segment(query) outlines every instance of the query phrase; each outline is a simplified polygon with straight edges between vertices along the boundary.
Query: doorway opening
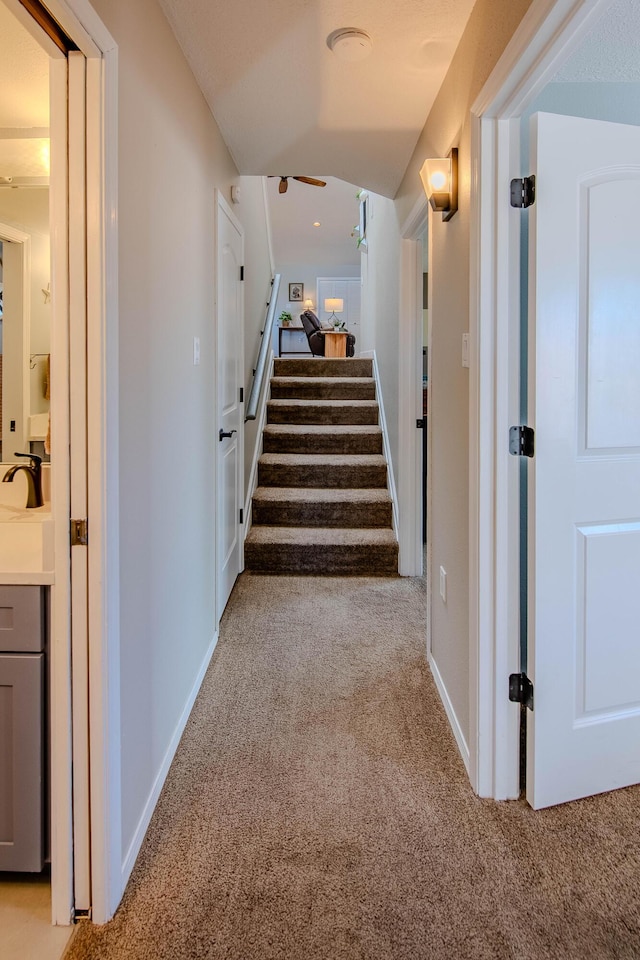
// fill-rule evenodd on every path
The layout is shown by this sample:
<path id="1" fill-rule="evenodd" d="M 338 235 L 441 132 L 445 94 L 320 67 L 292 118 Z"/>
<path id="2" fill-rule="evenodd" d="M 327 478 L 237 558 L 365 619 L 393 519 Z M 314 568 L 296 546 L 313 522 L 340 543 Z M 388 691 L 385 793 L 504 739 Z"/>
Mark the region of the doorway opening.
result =
<path id="1" fill-rule="evenodd" d="M 559 181 L 561 170 L 556 162 L 552 173 L 538 158 L 535 165 L 525 162 L 521 140 L 522 119 L 531 109 L 550 108 L 537 97 L 581 98 L 598 103 L 597 91 L 570 89 L 575 80 L 568 75 L 573 55 L 589 65 L 592 58 L 580 46 L 604 14 L 610 27 L 616 7 L 623 11 L 624 31 L 628 30 L 629 4 L 599 0 L 586 4 L 570 0 L 560 0 L 550 8 L 533 8 L 473 107 L 473 153 L 479 163 L 479 187 L 472 214 L 472 342 L 474 353 L 476 409 L 471 411 L 472 484 L 477 490 L 476 503 L 472 495 L 472 527 L 480 531 L 471 559 L 473 588 L 471 653 L 474 742 L 476 746 L 478 793 L 501 799 L 519 796 L 519 706 L 505 697 L 504 678 L 521 670 L 520 571 L 521 464 L 505 442 L 510 426 L 521 423 L 521 302 L 522 210 L 513 208 L 501 184 L 534 172 L 547 186 L 543 195 L 550 201 L 549 183 Z M 546 371 L 556 370 L 560 352 L 553 353 L 553 361 L 535 364 L 545 324 L 530 306 L 528 338 L 528 425 L 536 430 L 535 455 L 528 466 L 528 531 L 526 617 L 529 646 L 528 673 L 534 684 L 534 712 L 527 714 L 529 730 L 528 792 L 535 807 L 563 800 L 534 794 L 533 723 L 540 733 L 553 689 L 564 690 L 564 704 L 580 703 L 580 677 L 585 677 L 584 644 L 587 608 L 569 591 L 576 604 L 565 623 L 564 639 L 553 648 L 564 657 L 573 639 L 579 664 L 561 683 L 555 670 L 552 682 L 544 675 L 552 658 L 544 655 L 542 632 L 551 599 L 537 561 L 545 551 L 539 528 L 545 510 L 560 501 L 557 485 L 542 498 L 549 440 L 572 404 L 587 396 L 589 375 L 584 352 L 577 351 L 571 372 L 577 379 L 573 387 L 558 373 L 557 382 L 566 382 L 566 395 L 546 429 L 539 401 L 545 389 L 540 379 Z M 565 345 L 590 322 L 583 297 L 568 293 L 575 325 L 565 329 L 556 324 L 554 340 Z M 591 271 L 597 251 L 588 234 L 581 234 L 583 245 L 568 273 L 584 279 L 584 264 Z M 636 169 L 633 155 L 593 162 L 604 179 L 616 164 Z M 530 278 L 529 302 L 538 311 L 544 294 L 539 271 Z M 538 236 L 550 207 L 540 201 L 529 213 Z M 563 125 L 540 119 L 541 141 L 551 142 Z M 551 754 L 538 757 L 538 773 L 552 762 L 559 737 L 556 723 Z M 592 730 L 598 721 L 594 715 L 586 725 L 576 713 L 570 725 L 577 730 Z M 580 498 L 569 496 L 565 516 L 548 528 L 558 531 Z M 579 538 L 581 526 L 597 524 L 587 513 L 574 523 L 573 535 Z M 592 456 L 578 441 L 580 469 Z M 572 795 L 583 796 L 609 788 L 593 786 Z M 541 252 L 532 247 L 529 262 L 535 267 Z M 593 756 L 586 764 L 591 771 L 603 766 Z M 581 183 L 589 196 L 589 176 L 585 173 Z M 546 88 L 553 77 L 562 89 Z M 493 521 L 483 533 L 484 517 Z M 566 229 L 568 211 L 559 221 Z M 541 747 L 542 736 L 536 736 L 536 751 Z M 575 111 L 564 106 L 557 113 Z M 580 572 L 575 583 L 584 583 Z"/>
<path id="2" fill-rule="evenodd" d="M 38 38 L 35 23 L 30 31 L 4 3 L 0 3 L 0 29 L 5 47 L 0 67 L 3 101 L 0 110 L 0 397 L 0 478 L 11 482 L 0 483 L 0 523 L 3 529 L 0 587 L 3 607 L 12 624 L 3 622 L 0 661 L 1 725 L 7 733 L 0 756 L 0 896 L 3 902 L 2 937 L 11 942 L 14 925 L 20 927 L 20 951 L 46 956 L 51 949 L 61 952 L 69 930 L 51 930 L 52 901 L 51 746 L 51 683 L 52 637 L 50 627 L 51 594 L 55 583 L 53 536 L 52 470 L 65 469 L 58 457 L 50 459 L 51 385 L 51 360 L 54 324 L 53 317 L 50 212 L 50 57 Z"/>
<path id="3" fill-rule="evenodd" d="M 43 483 L 47 513 L 30 570 L 5 571 L 8 588 L 34 588 L 43 615 L 30 618 L 40 624 L 45 646 L 46 682 L 41 689 L 47 726 L 32 723 L 49 755 L 40 780 L 48 780 L 47 793 L 39 795 L 50 840 L 42 862 L 51 864 L 50 919 L 56 925 L 70 925 L 77 910 L 91 910 L 96 919 L 106 919 L 120 895 L 121 866 L 110 838 L 116 826 L 114 796 L 117 792 L 116 759 L 107 748 L 118 704 L 117 594 L 113 574 L 117 567 L 117 536 L 106 538 L 107 512 L 111 531 L 117 529 L 116 458 L 111 441 L 117 412 L 117 392 L 106 397 L 106 379 L 112 376 L 117 358 L 117 297 L 115 249 L 115 219 L 104 216 L 107 208 L 115 212 L 115 88 L 115 45 L 86 0 L 55 3 L 55 18 L 35 2 L 33 17 L 22 4 L 2 0 L 0 14 L 24 33 L 15 49 L 13 97 L 4 97 L 5 109 L 28 110 L 23 81 L 25 44 L 31 44 L 50 92 L 41 97 L 50 113 L 45 120 L 1 116 L 0 158 L 5 144 L 21 140 L 21 148 L 4 158 L 14 166 L 0 186 L 0 201 L 10 204 L 49 186 L 49 203 L 40 200 L 52 225 L 46 281 L 35 269 L 36 230 L 25 212 L 23 226 L 31 251 L 31 285 L 25 284 L 31 321 L 45 308 L 50 312 L 47 343 L 39 342 L 40 331 L 24 324 L 31 341 L 22 363 L 26 442 L 51 446 L 51 491 Z M 92 517 L 92 541 L 70 535 L 72 510 L 84 498 L 83 518 Z M 88 710 L 94 715 L 91 763 L 88 746 Z M 13 471 L 17 479 L 5 485 L 18 495 L 23 469 Z M 33 516 L 28 523 L 32 534 L 41 533 Z M 74 403 L 70 403 L 70 375 L 74 377 Z M 94 812 L 94 832 L 89 831 L 90 806 Z M 106 647 L 107 617 L 112 643 Z M 34 166 L 37 158 L 45 162 L 45 171 Z M 16 164 L 28 162 L 18 175 Z M 91 25 L 89 34 L 78 18 Z"/>

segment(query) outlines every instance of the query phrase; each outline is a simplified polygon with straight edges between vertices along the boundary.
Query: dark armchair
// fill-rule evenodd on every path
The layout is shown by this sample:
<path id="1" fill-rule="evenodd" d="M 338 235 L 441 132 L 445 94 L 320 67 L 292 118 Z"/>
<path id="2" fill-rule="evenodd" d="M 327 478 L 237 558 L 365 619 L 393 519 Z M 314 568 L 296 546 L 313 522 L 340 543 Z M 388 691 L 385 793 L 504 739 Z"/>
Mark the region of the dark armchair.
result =
<path id="1" fill-rule="evenodd" d="M 303 312 L 300 316 L 308 341 L 311 351 L 314 356 L 325 356 L 325 347 L 324 332 L 317 317 L 313 311 L 309 310 Z M 346 340 L 346 353 L 347 357 L 353 357 L 355 352 L 355 343 L 356 337 L 352 334 L 348 334 Z"/>

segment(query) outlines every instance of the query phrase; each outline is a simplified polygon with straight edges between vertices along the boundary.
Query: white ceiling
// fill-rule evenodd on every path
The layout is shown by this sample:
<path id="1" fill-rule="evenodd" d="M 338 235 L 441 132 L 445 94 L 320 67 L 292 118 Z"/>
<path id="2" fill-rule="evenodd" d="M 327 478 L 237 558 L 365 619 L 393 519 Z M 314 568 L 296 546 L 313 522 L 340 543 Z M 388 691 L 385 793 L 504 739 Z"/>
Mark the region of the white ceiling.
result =
<path id="1" fill-rule="evenodd" d="M 0 177 L 13 177 L 14 181 L 27 179 L 31 182 L 49 176 L 48 139 L 49 115 L 49 57 L 11 12 L 0 1 L 0 36 L 2 40 L 2 55 L 0 59 Z"/>
<path id="2" fill-rule="evenodd" d="M 598 21 L 579 48 L 553 78 L 553 82 L 640 82 L 640 3 L 636 0 L 615 0 L 612 6 Z"/>
<path id="3" fill-rule="evenodd" d="M 2 55 L 0 59 L 0 128 L 12 128 L 49 127 L 49 57 L 8 9 L 0 1 L 0 36 L 2 40 Z"/>
<path id="4" fill-rule="evenodd" d="M 475 0 L 275 0 L 247 3 L 224 0 L 160 0 L 167 16 L 242 174 L 328 174 L 388 196 L 395 194 L 473 6 Z M 341 63 L 327 47 L 327 35 L 341 27 L 356 27 L 366 31 L 373 40 L 373 51 L 364 62 Z"/>
<path id="5" fill-rule="evenodd" d="M 321 265 L 325 269 L 340 266 L 353 265 L 359 274 L 361 255 L 357 247 L 357 236 L 350 236 L 359 219 L 358 186 L 327 176 L 327 187 L 319 188 L 290 180 L 287 194 L 278 194 L 279 178 L 267 179 L 267 192 L 275 263 L 279 268 L 286 264 L 293 264 L 314 266 Z M 320 221 L 320 227 L 312 226 L 315 221 Z"/>

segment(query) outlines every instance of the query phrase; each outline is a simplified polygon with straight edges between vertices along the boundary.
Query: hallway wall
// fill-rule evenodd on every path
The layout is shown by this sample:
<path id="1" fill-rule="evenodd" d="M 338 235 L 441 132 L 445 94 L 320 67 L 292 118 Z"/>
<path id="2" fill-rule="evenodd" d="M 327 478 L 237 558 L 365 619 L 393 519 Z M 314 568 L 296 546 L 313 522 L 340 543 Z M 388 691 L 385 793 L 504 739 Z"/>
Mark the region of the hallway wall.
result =
<path id="1" fill-rule="evenodd" d="M 363 326 L 363 350 L 375 350 L 377 360 L 394 475 L 396 482 L 398 477 L 399 389 L 399 364 L 400 238 L 398 221 L 394 202 L 385 197 L 369 193 L 369 217 L 367 225 L 367 252 L 362 255 L 363 298 L 362 306 Z"/>
<path id="2" fill-rule="evenodd" d="M 461 367 L 461 337 L 469 328 L 470 170 L 470 108 L 529 6 L 532 0 L 477 0 L 444 82 L 428 118 L 395 199 L 399 223 L 405 221 L 421 193 L 419 170 L 426 157 L 445 156 L 452 146 L 459 146 L 460 190 L 458 214 L 448 223 L 443 223 L 440 216 L 431 215 L 432 249 L 429 283 L 432 326 L 432 379 L 430 385 L 430 416 L 432 423 L 432 449 L 433 519 L 431 533 L 433 571 L 442 565 L 447 572 L 447 604 L 443 603 L 436 589 L 433 593 L 432 616 L 432 653 L 463 737 L 469 742 L 469 566 L 468 495 L 469 473 L 469 372 Z"/>
<path id="3" fill-rule="evenodd" d="M 126 881 L 180 730 L 181 719 L 215 635 L 214 462 L 215 339 L 214 334 L 214 191 L 217 186 L 229 201 L 231 186 L 241 180 L 218 128 L 156 0 L 93 0 L 95 8 L 119 46 L 119 277 L 120 537 L 122 800 L 122 859 Z M 252 192 L 245 189 L 241 219 L 247 223 L 260 223 L 260 210 L 251 213 Z M 264 262 L 247 265 L 247 276 L 264 287 Z M 193 366 L 193 336 L 201 341 L 201 366 Z M 252 256 L 262 259 L 259 242 Z M 246 291 L 246 303 L 253 303 L 253 293 Z"/>
<path id="4" fill-rule="evenodd" d="M 271 242 L 262 176 L 242 176 L 240 180 L 240 203 L 232 208 L 242 223 L 245 233 L 245 261 L 249 268 L 245 272 L 245 289 L 244 366 L 245 411 L 253 384 L 253 372 L 256 366 L 266 315 L 266 307 L 270 294 L 272 277 L 275 270 L 271 258 Z M 245 422 L 244 447 L 245 468 L 243 497 L 247 494 L 258 429 L 258 420 Z"/>

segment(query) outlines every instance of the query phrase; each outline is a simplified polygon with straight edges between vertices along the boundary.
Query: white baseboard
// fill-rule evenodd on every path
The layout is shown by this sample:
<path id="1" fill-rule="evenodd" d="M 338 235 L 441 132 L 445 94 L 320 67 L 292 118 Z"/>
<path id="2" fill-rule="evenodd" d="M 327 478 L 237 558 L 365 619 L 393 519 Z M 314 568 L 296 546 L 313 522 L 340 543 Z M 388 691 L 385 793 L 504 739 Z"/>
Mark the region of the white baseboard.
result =
<path id="1" fill-rule="evenodd" d="M 429 653 L 428 658 L 429 665 L 437 688 L 444 707 L 466 769 L 468 776 L 470 769 L 470 755 L 469 748 L 445 685 L 433 656 Z"/>
<path id="2" fill-rule="evenodd" d="M 122 880 L 121 889 L 123 893 L 129 879 L 146 833 L 161 791 L 198 693 L 205 675 L 218 640 L 217 631 L 207 649 L 186 702 L 177 723 L 154 782 L 126 855 L 122 864 Z"/>

